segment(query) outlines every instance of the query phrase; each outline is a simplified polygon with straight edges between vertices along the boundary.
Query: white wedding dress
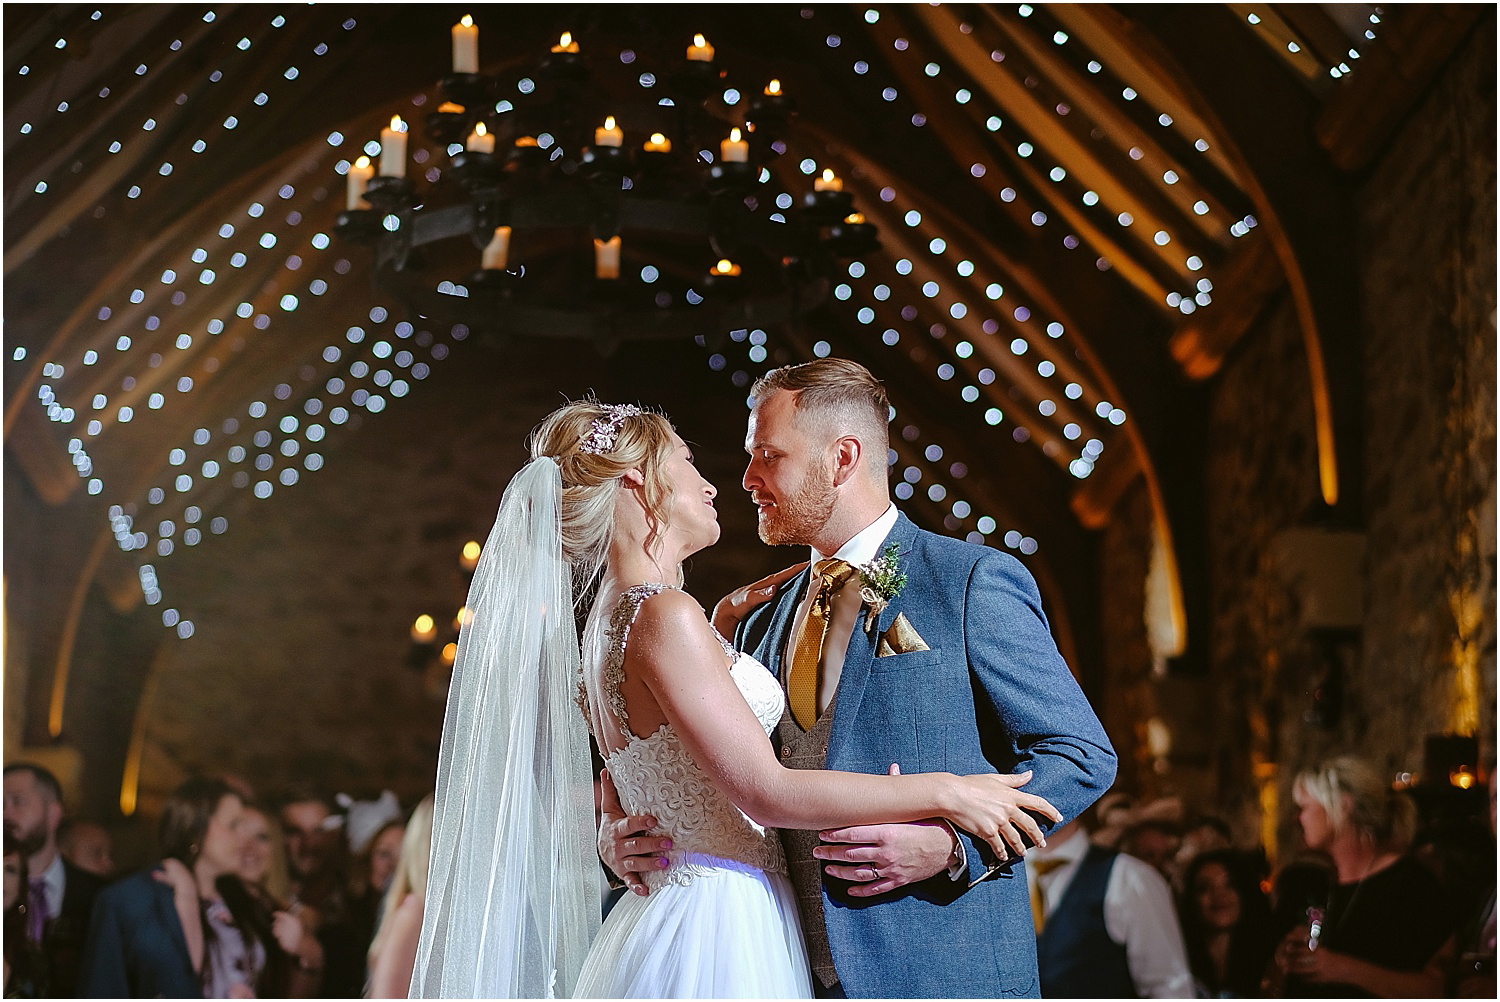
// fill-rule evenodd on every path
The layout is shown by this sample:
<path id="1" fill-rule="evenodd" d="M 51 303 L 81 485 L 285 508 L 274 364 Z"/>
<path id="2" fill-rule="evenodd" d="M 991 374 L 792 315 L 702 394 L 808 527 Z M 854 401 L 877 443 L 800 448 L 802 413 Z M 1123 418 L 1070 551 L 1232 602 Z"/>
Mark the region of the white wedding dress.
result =
<path id="1" fill-rule="evenodd" d="M 643 584 L 625 591 L 609 617 L 592 616 L 585 635 L 584 664 L 599 665 L 597 691 L 580 693 L 586 708 L 590 694 L 617 727 L 626 744 L 605 759 L 624 808 L 630 815 L 653 815 L 673 844 L 667 869 L 644 875 L 650 896 L 626 893 L 610 913 L 592 945 L 573 994 L 578 998 L 811 998 L 812 984 L 796 902 L 778 837 L 740 812 L 691 758 L 668 723 L 645 737 L 631 733 L 620 686 L 628 634 L 642 603 L 668 586 Z M 732 661 L 731 676 L 769 736 L 782 716 L 785 697 L 778 680 L 756 660 L 723 644 Z"/>

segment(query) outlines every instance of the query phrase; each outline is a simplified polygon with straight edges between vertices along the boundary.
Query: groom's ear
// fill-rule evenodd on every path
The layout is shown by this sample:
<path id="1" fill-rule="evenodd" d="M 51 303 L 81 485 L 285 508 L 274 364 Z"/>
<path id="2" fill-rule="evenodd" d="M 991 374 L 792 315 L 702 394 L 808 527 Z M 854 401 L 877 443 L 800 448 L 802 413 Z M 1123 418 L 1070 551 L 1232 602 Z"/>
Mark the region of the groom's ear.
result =
<path id="1" fill-rule="evenodd" d="M 859 466 L 859 462 L 862 455 L 862 445 L 856 436 L 844 436 L 835 442 L 833 448 L 833 484 L 839 487 L 853 477 Z"/>

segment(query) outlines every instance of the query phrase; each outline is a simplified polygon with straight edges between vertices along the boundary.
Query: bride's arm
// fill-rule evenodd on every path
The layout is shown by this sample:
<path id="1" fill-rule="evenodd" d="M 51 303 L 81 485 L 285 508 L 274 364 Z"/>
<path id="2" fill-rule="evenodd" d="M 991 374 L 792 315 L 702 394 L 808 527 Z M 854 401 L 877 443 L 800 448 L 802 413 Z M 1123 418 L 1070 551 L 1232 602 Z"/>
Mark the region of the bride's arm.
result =
<path id="1" fill-rule="evenodd" d="M 1017 790 L 1030 774 L 958 776 L 948 773 L 887 776 L 817 770 L 791 770 L 781 766 L 762 727 L 723 666 L 725 655 L 695 600 L 680 592 L 665 592 L 644 603 L 630 634 L 625 673 L 642 681 L 693 758 L 736 805 L 757 822 L 770 827 L 812 829 L 946 817 L 964 829 L 985 839 L 1002 858 L 1008 856 L 1007 843 L 1019 855 L 1026 845 L 1017 829 L 1038 845 L 1044 843 L 1040 829 L 1026 809 L 1056 819 L 1056 811 L 1043 799 Z"/>

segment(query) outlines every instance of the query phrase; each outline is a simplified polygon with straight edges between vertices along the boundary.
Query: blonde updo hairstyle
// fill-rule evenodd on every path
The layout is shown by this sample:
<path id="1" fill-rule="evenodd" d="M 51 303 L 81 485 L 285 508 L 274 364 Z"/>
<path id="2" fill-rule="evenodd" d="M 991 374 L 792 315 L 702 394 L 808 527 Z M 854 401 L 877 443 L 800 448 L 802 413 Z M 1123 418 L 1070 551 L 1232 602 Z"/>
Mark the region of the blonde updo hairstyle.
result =
<path id="1" fill-rule="evenodd" d="M 1359 757 L 1347 755 L 1330 759 L 1313 768 L 1303 770 L 1294 779 L 1294 789 L 1319 804 L 1326 812 L 1335 835 L 1351 830 L 1383 850 L 1400 852 L 1409 847 L 1415 832 L 1416 808 L 1408 796 L 1396 792 L 1374 767 Z"/>
<path id="2" fill-rule="evenodd" d="M 606 407 L 590 397 L 561 406 L 545 418 L 532 433 L 529 443 L 532 458 L 551 457 L 559 465 L 563 489 L 561 519 L 562 551 L 575 570 L 578 585 L 592 580 L 604 563 L 612 538 L 615 499 L 621 478 L 631 469 L 639 469 L 644 477 L 643 498 L 653 540 L 667 527 L 671 486 L 664 469 L 674 449 L 672 424 L 665 416 L 647 411 L 621 419 L 612 447 L 602 454 L 587 453 L 581 448 L 596 422 L 610 420 Z"/>

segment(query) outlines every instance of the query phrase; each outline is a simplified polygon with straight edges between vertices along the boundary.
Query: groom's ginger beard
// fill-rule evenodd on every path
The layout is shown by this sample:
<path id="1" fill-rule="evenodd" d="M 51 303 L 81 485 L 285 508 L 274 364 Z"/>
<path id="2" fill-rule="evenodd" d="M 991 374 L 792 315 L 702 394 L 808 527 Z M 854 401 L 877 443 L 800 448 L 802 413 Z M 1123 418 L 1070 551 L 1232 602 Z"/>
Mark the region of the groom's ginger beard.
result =
<path id="1" fill-rule="evenodd" d="M 758 534 L 767 545 L 807 545 L 827 525 L 833 514 L 837 501 L 837 493 L 832 480 L 832 471 L 825 466 L 809 469 L 790 497 L 772 498 L 773 504 L 759 508 Z M 768 499 L 762 494 L 752 491 L 752 499 L 758 504 Z"/>

